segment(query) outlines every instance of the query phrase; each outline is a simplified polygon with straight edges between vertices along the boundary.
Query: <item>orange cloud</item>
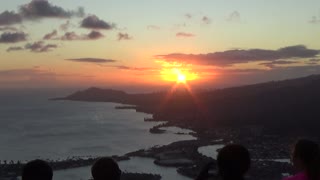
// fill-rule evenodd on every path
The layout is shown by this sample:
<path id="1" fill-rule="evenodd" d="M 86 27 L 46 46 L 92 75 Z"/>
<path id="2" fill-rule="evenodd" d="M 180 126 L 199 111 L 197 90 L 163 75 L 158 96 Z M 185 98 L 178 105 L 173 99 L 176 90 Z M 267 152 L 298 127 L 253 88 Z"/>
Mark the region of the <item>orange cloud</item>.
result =
<path id="1" fill-rule="evenodd" d="M 195 35 L 191 33 L 182 32 L 178 32 L 177 34 L 176 32 L 176 37 L 181 37 L 188 38 L 196 36 Z"/>

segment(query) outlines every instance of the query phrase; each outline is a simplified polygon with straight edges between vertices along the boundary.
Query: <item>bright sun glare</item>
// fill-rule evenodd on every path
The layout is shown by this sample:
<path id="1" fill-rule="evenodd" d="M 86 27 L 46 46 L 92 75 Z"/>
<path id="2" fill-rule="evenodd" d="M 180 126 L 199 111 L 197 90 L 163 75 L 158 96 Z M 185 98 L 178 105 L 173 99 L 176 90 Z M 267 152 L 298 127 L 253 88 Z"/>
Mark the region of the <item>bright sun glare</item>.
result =
<path id="1" fill-rule="evenodd" d="M 169 81 L 176 81 L 178 83 L 186 83 L 188 81 L 195 80 L 197 78 L 197 74 L 194 73 L 189 71 L 189 70 L 177 68 L 164 68 L 166 69 L 162 69 L 161 73 L 164 79 L 164 80 Z"/>
<path id="2" fill-rule="evenodd" d="M 177 75 L 177 81 L 181 83 L 181 82 L 185 82 L 186 80 L 186 76 L 185 75 L 180 73 L 180 74 Z"/>

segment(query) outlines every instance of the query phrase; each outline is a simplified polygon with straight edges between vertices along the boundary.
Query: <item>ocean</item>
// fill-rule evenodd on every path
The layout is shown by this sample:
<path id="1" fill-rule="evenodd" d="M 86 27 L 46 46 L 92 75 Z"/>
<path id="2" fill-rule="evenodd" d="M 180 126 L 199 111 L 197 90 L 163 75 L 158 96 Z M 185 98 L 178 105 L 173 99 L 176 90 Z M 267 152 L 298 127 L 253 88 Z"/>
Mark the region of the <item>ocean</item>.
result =
<path id="1" fill-rule="evenodd" d="M 167 132 L 163 134 L 153 134 L 149 133 L 149 129 L 160 122 L 144 122 L 144 118 L 150 118 L 151 114 L 139 113 L 134 110 L 119 110 L 115 109 L 116 103 L 90 102 L 62 101 L 51 101 L 50 98 L 66 96 L 74 91 L 68 90 L 27 90 L 23 91 L 5 90 L 0 90 L 0 160 L 28 161 L 37 158 L 55 160 L 61 160 L 73 157 L 93 157 L 100 156 L 121 155 L 144 148 L 149 148 L 156 145 L 165 145 L 174 142 L 184 140 L 195 139 L 191 135 L 177 135 L 176 132 L 185 131 L 189 131 L 176 128 L 168 128 Z"/>

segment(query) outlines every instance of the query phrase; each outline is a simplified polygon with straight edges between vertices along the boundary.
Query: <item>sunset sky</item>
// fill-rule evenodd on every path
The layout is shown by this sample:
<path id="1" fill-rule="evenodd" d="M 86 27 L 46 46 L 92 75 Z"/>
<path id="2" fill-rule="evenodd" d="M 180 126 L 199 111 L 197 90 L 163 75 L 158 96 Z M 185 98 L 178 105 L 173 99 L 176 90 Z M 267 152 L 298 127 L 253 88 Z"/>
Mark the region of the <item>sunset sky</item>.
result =
<path id="1" fill-rule="evenodd" d="M 185 78 L 187 82 L 195 86 L 215 88 L 254 83 L 298 77 L 320 73 L 320 0 L 314 0 L 206 0 L 53 0 L 49 1 L 39 0 L 11 0 L 2 2 L 0 9 L 0 88 L 51 87 L 87 87 L 91 86 L 110 87 L 157 87 L 169 85 L 181 78 Z"/>

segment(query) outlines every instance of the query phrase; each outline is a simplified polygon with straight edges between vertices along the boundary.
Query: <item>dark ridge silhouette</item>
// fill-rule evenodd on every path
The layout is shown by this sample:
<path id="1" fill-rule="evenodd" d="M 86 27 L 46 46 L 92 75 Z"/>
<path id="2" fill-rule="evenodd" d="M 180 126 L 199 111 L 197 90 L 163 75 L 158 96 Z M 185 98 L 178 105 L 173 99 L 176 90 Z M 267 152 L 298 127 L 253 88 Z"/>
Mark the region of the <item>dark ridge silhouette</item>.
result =
<path id="1" fill-rule="evenodd" d="M 128 96 L 125 92 L 116 90 L 106 89 L 101 89 L 94 87 L 88 89 L 83 91 L 79 91 L 71 95 L 66 97 L 66 99 L 71 100 L 91 101 L 95 101 L 95 102 L 99 101 L 104 102 L 118 102 L 122 99 L 126 98 Z"/>
<path id="2" fill-rule="evenodd" d="M 287 133 L 288 131 L 306 133 L 318 132 L 318 128 L 320 124 L 320 114 L 318 109 L 320 104 L 320 75 L 313 75 L 306 77 L 281 81 L 277 81 L 231 88 L 203 91 L 196 91 L 192 97 L 187 90 L 177 90 L 167 99 L 168 92 L 163 92 L 139 94 L 128 94 L 122 91 L 100 89 L 98 88 L 90 88 L 84 91 L 80 91 L 61 99 L 67 100 L 88 101 L 97 101 L 112 102 L 135 105 L 137 111 L 152 113 L 155 120 L 168 120 L 170 123 L 182 125 L 193 129 L 206 128 L 212 128 L 218 126 L 258 125 L 275 129 L 279 132 Z"/>

